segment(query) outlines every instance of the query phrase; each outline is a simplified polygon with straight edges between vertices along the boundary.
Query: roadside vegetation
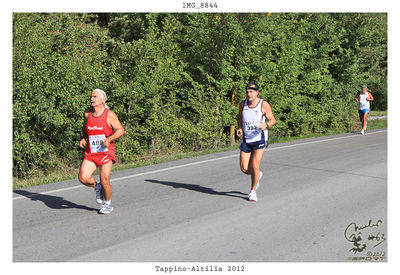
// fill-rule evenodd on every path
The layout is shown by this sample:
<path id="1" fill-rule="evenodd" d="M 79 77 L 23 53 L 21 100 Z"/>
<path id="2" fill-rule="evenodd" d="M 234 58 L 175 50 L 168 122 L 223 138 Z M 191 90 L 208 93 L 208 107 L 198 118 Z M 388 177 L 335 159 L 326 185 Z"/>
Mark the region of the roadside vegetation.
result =
<path id="1" fill-rule="evenodd" d="M 194 152 L 172 152 L 156 156 L 149 154 L 136 162 L 125 164 L 118 163 L 113 166 L 113 171 L 117 171 L 145 166 L 182 159 L 194 157 L 219 152 L 231 151 L 239 149 L 240 144 L 238 141 L 232 146 L 227 146 L 216 149 L 210 149 Z M 67 180 L 77 179 L 77 175 L 80 169 L 78 168 L 67 165 L 45 175 L 42 174 L 27 178 L 21 179 L 14 178 L 13 185 L 13 189 L 17 189 L 27 187 L 49 183 L 57 182 Z M 295 140 L 308 138 L 317 137 L 329 134 L 331 135 L 352 132 L 358 134 L 360 126 L 357 116 L 353 120 L 354 123 L 345 131 L 332 131 L 326 134 L 313 134 L 305 136 L 282 137 L 278 138 L 274 137 L 273 132 L 269 142 L 270 144 L 277 143 L 283 143 Z M 382 119 L 372 120 L 368 122 L 368 130 L 387 128 L 387 118 Z M 375 114 L 374 115 L 384 116 L 388 113 L 385 111 L 380 111 L 378 112 L 370 112 Z"/>
<path id="2" fill-rule="evenodd" d="M 127 132 L 116 144 L 117 170 L 212 152 L 237 148 L 238 141 L 235 137 L 236 117 L 239 102 L 245 98 L 245 86 L 248 81 L 256 81 L 261 89 L 260 96 L 271 104 L 277 123 L 271 130 L 271 142 L 280 142 L 298 138 L 354 131 L 358 130 L 355 95 L 363 84 L 367 85 L 376 97 L 371 110 L 387 110 L 387 14 L 382 13 L 130 13 L 13 13 L 13 188 L 75 178 L 84 153 L 78 145 L 82 135 L 83 111 L 89 107 L 89 93 L 97 87 L 106 91 L 110 108 L 116 112 Z M 385 120 L 368 122 L 368 128 L 384 127 Z"/>

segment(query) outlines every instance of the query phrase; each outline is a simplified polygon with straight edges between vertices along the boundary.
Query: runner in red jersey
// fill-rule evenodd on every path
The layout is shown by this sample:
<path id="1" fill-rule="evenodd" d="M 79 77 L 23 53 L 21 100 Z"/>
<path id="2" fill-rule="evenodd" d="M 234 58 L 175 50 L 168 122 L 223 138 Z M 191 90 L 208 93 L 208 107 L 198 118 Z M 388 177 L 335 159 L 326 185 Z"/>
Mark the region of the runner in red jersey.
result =
<path id="1" fill-rule="evenodd" d="M 80 168 L 79 177 L 79 181 L 86 186 L 95 188 L 96 194 L 96 201 L 102 204 L 99 214 L 109 214 L 114 209 L 111 205 L 112 188 L 110 184 L 110 178 L 112 166 L 115 161 L 115 149 L 113 141 L 119 138 L 125 133 L 124 129 L 115 113 L 109 109 L 105 103 L 107 99 L 105 92 L 99 89 L 95 89 L 91 94 L 90 100 L 92 107 L 84 113 L 83 137 L 79 144 L 82 149 L 86 147 L 85 156 Z M 97 183 L 92 175 L 98 166 L 100 170 L 100 183 Z"/>
<path id="2" fill-rule="evenodd" d="M 85 157 L 84 159 L 90 160 L 96 164 L 96 166 L 100 166 L 106 163 L 111 160 L 115 163 L 115 147 L 112 141 L 108 147 L 103 146 L 103 141 L 106 137 L 110 137 L 113 133 L 112 129 L 109 125 L 107 121 L 107 116 L 109 109 L 105 108 L 103 112 L 99 117 L 95 117 L 91 111 L 89 113 L 85 129 L 88 140 L 85 142 L 89 141 L 86 146 Z"/>

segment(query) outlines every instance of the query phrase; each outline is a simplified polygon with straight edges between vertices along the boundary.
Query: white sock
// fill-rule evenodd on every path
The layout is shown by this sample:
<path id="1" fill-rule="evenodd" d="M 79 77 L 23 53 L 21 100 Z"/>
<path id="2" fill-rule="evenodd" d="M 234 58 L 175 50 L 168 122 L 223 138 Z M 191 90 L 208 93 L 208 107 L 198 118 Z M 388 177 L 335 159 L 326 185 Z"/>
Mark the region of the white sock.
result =
<path id="1" fill-rule="evenodd" d="M 111 200 L 109 201 L 105 201 L 103 202 L 109 205 L 111 205 Z"/>

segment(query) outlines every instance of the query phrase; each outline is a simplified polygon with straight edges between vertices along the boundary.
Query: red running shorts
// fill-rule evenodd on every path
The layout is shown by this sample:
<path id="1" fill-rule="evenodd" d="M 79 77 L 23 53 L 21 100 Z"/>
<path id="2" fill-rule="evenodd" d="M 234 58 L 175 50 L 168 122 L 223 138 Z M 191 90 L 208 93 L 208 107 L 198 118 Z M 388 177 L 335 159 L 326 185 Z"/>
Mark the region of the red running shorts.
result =
<path id="1" fill-rule="evenodd" d="M 97 167 L 100 166 L 101 166 L 111 161 L 114 163 L 116 162 L 114 157 L 110 155 L 106 154 L 85 154 L 84 160 L 87 160 L 93 162 Z"/>

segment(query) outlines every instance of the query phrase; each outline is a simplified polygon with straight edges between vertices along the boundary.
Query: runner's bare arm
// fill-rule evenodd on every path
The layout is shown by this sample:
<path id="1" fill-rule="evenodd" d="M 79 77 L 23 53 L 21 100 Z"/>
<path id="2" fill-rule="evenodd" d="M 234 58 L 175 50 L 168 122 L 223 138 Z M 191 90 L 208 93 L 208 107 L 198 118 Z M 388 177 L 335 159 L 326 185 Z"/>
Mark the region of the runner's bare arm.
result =
<path id="1" fill-rule="evenodd" d="M 239 107 L 239 111 L 237 117 L 238 129 L 236 133 L 238 137 L 241 137 L 243 133 L 242 126 L 242 113 L 244 106 L 244 101 L 242 101 L 241 103 L 240 101 Z"/>
<path id="2" fill-rule="evenodd" d="M 266 130 L 264 129 L 269 128 L 276 124 L 276 120 L 272 112 L 272 110 L 268 102 L 264 100 L 262 103 L 262 110 L 264 114 L 268 121 L 269 122 L 263 123 L 262 122 L 259 128 L 262 130 Z"/>
<path id="3" fill-rule="evenodd" d="M 354 99 L 356 102 L 359 102 L 359 98 L 360 92 L 358 92 Z"/>
<path id="4" fill-rule="evenodd" d="M 125 131 L 117 116 L 114 112 L 110 110 L 107 114 L 107 121 L 112 129 L 114 130 L 114 133 L 103 141 L 103 144 L 106 148 L 112 141 L 116 140 L 122 136 L 125 132 Z"/>
<path id="5" fill-rule="evenodd" d="M 87 133 L 86 132 L 86 123 L 88 119 L 89 115 L 89 111 L 85 111 L 84 114 L 84 120 L 83 127 L 82 131 L 83 137 L 80 142 L 80 146 L 81 148 L 85 148 L 86 146 Z"/>

